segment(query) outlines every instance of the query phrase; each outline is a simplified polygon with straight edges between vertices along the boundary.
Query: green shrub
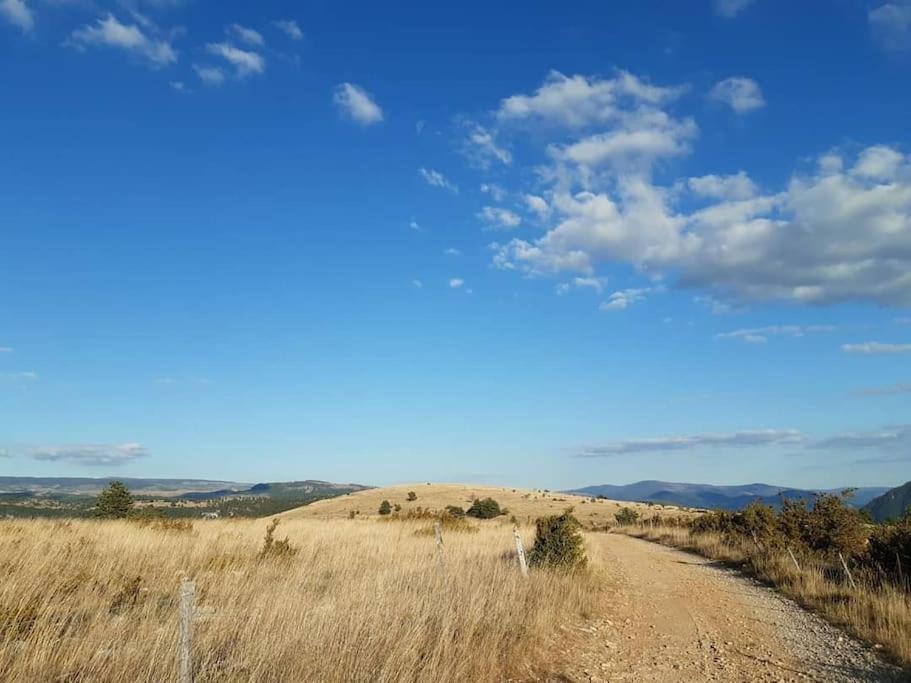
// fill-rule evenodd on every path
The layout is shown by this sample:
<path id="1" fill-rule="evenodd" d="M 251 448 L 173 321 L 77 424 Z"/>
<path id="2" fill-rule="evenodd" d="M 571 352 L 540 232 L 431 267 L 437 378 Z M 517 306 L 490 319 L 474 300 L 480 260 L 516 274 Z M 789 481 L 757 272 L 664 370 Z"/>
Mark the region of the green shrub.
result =
<path id="1" fill-rule="evenodd" d="M 614 516 L 617 522 L 622 525 L 631 525 L 636 523 L 639 518 L 639 513 L 632 508 L 624 506 L 617 511 Z"/>
<path id="2" fill-rule="evenodd" d="M 416 500 L 417 500 L 417 494 L 413 491 L 409 491 L 406 497 L 407 501 L 412 502 Z"/>
<path id="3" fill-rule="evenodd" d="M 502 515 L 503 511 L 497 501 L 489 497 L 482 499 L 476 499 L 472 504 L 467 511 L 466 515 L 480 519 L 491 519 Z"/>
<path id="4" fill-rule="evenodd" d="M 893 581 L 903 583 L 906 589 L 911 589 L 911 510 L 908 510 L 902 518 L 896 522 L 878 525 L 870 536 L 867 550 L 864 560 L 864 564 L 886 576 Z"/>
<path id="5" fill-rule="evenodd" d="M 387 515 L 391 514 L 392 510 L 392 506 L 388 500 L 383 500 L 380 505 L 378 511 L 379 515 Z"/>
<path id="6" fill-rule="evenodd" d="M 95 515 L 102 518 L 126 518 L 133 509 L 134 503 L 133 498 L 128 488 L 122 482 L 114 480 L 97 496 L 95 511 Z"/>
<path id="7" fill-rule="evenodd" d="M 466 514 L 464 509 L 459 506 L 453 505 L 448 505 L 445 509 L 446 514 L 456 518 L 465 517 Z"/>
<path id="8" fill-rule="evenodd" d="M 572 514 L 570 509 L 560 515 L 544 517 L 536 520 L 536 535 L 533 547 L 529 554 L 529 561 L 532 566 L 541 567 L 550 567 L 568 569 L 584 566 L 587 560 L 585 553 L 584 544 L 578 521 Z"/>

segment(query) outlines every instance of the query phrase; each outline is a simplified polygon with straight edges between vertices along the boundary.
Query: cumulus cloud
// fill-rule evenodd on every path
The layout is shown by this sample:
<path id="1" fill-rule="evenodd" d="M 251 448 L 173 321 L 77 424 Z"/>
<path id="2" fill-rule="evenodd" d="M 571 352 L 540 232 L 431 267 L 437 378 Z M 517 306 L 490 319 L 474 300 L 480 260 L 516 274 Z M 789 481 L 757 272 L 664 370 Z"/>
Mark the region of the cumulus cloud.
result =
<path id="1" fill-rule="evenodd" d="M 497 143 L 494 133 L 480 125 L 475 124 L 470 127 L 466 140 L 466 150 L 467 156 L 481 167 L 486 168 L 494 161 L 507 165 L 512 164 L 512 154 L 506 149 Z"/>
<path id="2" fill-rule="evenodd" d="M 25 455 L 39 461 L 63 462 L 69 462 L 80 465 L 93 466 L 123 465 L 148 455 L 148 451 L 138 443 L 125 443 L 121 444 L 90 444 L 38 447 L 26 450 Z"/>
<path id="3" fill-rule="evenodd" d="M 484 206 L 477 216 L 494 229 L 512 230 L 518 227 L 522 221 L 521 217 L 509 210 L 501 207 Z"/>
<path id="4" fill-rule="evenodd" d="M 479 190 L 483 193 L 488 194 L 496 201 L 501 201 L 506 198 L 507 194 L 505 189 L 496 184 L 490 183 L 482 183 Z"/>
<path id="5" fill-rule="evenodd" d="M 265 70 L 265 59 L 257 52 L 242 49 L 226 42 L 208 43 L 206 49 L 210 54 L 221 57 L 234 68 L 235 74 L 238 78 L 244 78 L 251 75 L 260 74 Z"/>
<path id="6" fill-rule="evenodd" d="M 333 95 L 333 101 L 343 114 L 356 123 L 366 126 L 380 122 L 384 119 L 383 111 L 368 92 L 358 85 L 346 82 L 336 86 Z"/>
<path id="7" fill-rule="evenodd" d="M 768 430 L 740 431 L 729 433 L 712 433 L 625 440 L 590 446 L 581 451 L 577 456 L 591 458 L 616 456 L 641 453 L 669 452 L 707 448 L 755 448 L 780 445 L 799 445 L 804 443 L 805 438 L 798 430 Z"/>
<path id="8" fill-rule="evenodd" d="M 226 28 L 226 33 L 233 38 L 246 44 L 259 47 L 264 46 L 265 42 L 261 33 L 251 28 L 235 23 Z"/>
<path id="9" fill-rule="evenodd" d="M 840 347 L 842 351 L 849 354 L 866 355 L 890 355 L 911 353 L 911 344 L 907 344 L 885 343 L 872 341 L 863 343 L 849 344 L 844 344 Z"/>
<path id="10" fill-rule="evenodd" d="M 448 248 L 444 250 L 444 254 L 446 255 L 453 256 L 459 256 L 463 253 L 458 249 L 454 248 Z"/>
<path id="11" fill-rule="evenodd" d="M 464 284 L 464 280 L 460 278 L 451 278 L 448 283 L 450 288 L 456 289 L 461 288 Z"/>
<path id="12" fill-rule="evenodd" d="M 33 31 L 34 27 L 34 17 L 32 11 L 23 0 L 0 0 L 0 15 L 10 23 L 18 28 L 24 33 L 29 33 Z"/>
<path id="13" fill-rule="evenodd" d="M 441 173 L 433 169 L 421 168 L 419 170 L 420 175 L 428 185 L 448 190 L 456 194 L 459 192 L 458 187 Z"/>
<path id="14" fill-rule="evenodd" d="M 714 7 L 717 14 L 728 19 L 735 17 L 752 4 L 753 0 L 714 0 Z"/>
<path id="15" fill-rule="evenodd" d="M 868 15 L 869 26 L 874 39 L 883 49 L 893 52 L 899 52 L 911 49 L 911 0 L 896 0 L 892 2 L 887 2 L 871 10 Z"/>
<path id="16" fill-rule="evenodd" d="M 750 78 L 742 77 L 730 77 L 715 84 L 709 94 L 709 98 L 730 106 L 737 114 L 743 114 L 764 107 L 766 103 L 758 84 Z"/>
<path id="17" fill-rule="evenodd" d="M 536 91 L 504 98 L 493 115 L 499 131 L 526 136 L 531 151 L 541 155 L 534 169 L 539 200 L 526 200 L 526 204 L 545 224 L 545 233 L 534 239 L 516 239 L 491 245 L 493 266 L 539 276 L 569 274 L 591 276 L 600 264 L 624 264 L 650 276 L 662 276 L 679 287 L 693 288 L 722 305 L 740 308 L 749 302 L 774 300 L 819 305 L 859 300 L 890 306 L 911 306 L 911 162 L 905 151 L 890 145 L 873 145 L 852 155 L 838 150 L 822 151 L 814 165 L 804 164 L 781 186 L 768 191 L 758 187 L 745 169 L 731 175 L 709 173 L 658 184 L 654 178 L 670 159 L 687 154 L 699 135 L 696 123 L 670 111 L 683 88 L 652 85 L 622 71 L 611 80 L 552 73 Z"/>
<path id="18" fill-rule="evenodd" d="M 296 21 L 286 19 L 284 20 L 277 20 L 273 22 L 275 26 L 293 40 L 297 41 L 303 39 L 303 33 Z"/>
<path id="19" fill-rule="evenodd" d="M 527 194 L 523 196 L 527 209 L 542 219 L 546 219 L 550 214 L 550 207 L 544 198 L 536 195 Z"/>
<path id="20" fill-rule="evenodd" d="M 87 25 L 72 32 L 66 44 L 83 51 L 89 47 L 109 47 L 122 50 L 140 58 L 156 69 L 177 62 L 178 54 L 169 41 L 162 38 L 150 36 L 137 25 L 121 23 L 112 13 L 105 17 L 97 19 L 96 23 Z M 148 22 L 145 22 L 148 31 Z"/>
<path id="21" fill-rule="evenodd" d="M 763 344 L 768 341 L 768 337 L 773 336 L 803 337 L 809 334 L 833 332 L 836 328 L 830 325 L 780 325 L 752 328 L 740 329 L 716 335 L 718 339 L 736 339 L 755 344 Z"/>

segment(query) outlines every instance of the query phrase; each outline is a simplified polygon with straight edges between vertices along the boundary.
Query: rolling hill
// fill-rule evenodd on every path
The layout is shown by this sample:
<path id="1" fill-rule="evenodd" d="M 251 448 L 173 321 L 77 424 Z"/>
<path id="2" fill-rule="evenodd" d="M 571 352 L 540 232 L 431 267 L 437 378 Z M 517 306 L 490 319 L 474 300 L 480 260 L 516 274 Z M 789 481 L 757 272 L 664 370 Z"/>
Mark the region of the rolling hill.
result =
<path id="1" fill-rule="evenodd" d="M 911 480 L 903 485 L 890 490 L 867 503 L 864 508 L 875 520 L 880 522 L 898 519 L 911 507 Z"/>

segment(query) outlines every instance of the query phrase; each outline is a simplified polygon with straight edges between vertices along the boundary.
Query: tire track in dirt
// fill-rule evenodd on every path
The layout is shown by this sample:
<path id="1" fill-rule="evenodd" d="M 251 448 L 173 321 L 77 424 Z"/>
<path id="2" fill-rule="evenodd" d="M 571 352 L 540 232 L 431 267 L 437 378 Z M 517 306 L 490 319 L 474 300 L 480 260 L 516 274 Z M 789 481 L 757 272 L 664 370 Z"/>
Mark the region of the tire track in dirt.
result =
<path id="1" fill-rule="evenodd" d="M 910 681 L 909 674 L 886 663 L 873 651 L 773 590 L 702 557 L 620 534 L 591 534 L 588 541 L 593 566 L 603 573 L 607 585 L 601 619 L 582 628 L 567 655 L 568 664 L 558 678 L 569 681 L 834 681 Z"/>

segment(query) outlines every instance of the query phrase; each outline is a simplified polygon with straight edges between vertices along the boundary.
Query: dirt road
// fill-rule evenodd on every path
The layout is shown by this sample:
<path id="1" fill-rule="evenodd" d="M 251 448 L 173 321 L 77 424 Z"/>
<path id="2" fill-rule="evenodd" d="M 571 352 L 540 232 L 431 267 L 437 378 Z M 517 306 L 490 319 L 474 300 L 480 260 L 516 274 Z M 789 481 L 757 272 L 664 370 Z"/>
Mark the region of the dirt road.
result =
<path id="1" fill-rule="evenodd" d="M 583 631 L 570 652 L 572 664 L 563 674 L 566 681 L 908 681 L 907 675 L 881 661 L 877 654 L 770 589 L 700 557 L 622 535 L 600 534 L 592 536 L 592 559 L 606 570 L 609 587 L 605 617 Z"/>

